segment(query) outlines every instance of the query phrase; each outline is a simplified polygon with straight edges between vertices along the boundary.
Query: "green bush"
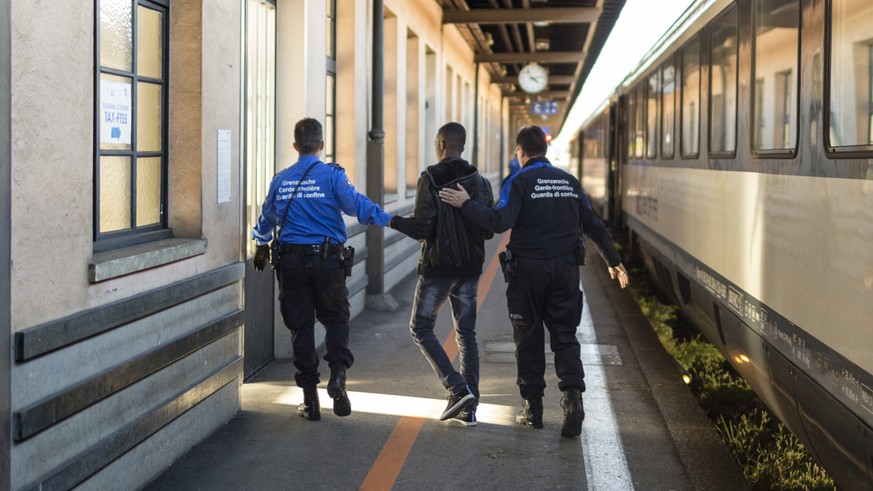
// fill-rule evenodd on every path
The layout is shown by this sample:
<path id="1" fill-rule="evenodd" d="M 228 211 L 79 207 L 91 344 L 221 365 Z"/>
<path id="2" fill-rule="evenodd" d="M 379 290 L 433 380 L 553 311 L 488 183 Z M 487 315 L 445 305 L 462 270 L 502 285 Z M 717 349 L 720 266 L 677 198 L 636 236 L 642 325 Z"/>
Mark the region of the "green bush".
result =
<path id="1" fill-rule="evenodd" d="M 771 416 L 746 381 L 741 378 L 717 349 L 702 338 L 690 324 L 679 316 L 679 307 L 670 304 L 659 295 L 645 272 L 635 268 L 632 272 L 634 279 L 631 291 L 665 349 L 688 374 L 690 387 L 708 416 L 713 422 L 753 489 L 758 490 L 835 490 L 834 482 L 827 472 L 812 459 L 795 436 Z"/>
<path id="2" fill-rule="evenodd" d="M 767 411 L 762 409 L 756 409 L 733 420 L 721 416 L 717 429 L 754 490 L 835 490 L 834 482 L 822 467 L 812 460 L 801 443 L 780 423 L 772 419 Z"/>

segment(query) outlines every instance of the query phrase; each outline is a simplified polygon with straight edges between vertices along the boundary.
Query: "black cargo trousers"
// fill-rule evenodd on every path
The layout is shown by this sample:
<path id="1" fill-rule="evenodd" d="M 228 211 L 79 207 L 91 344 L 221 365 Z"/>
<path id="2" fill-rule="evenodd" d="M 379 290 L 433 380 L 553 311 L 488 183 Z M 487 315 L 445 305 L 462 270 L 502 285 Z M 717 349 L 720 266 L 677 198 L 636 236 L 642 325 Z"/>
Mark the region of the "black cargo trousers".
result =
<path id="1" fill-rule="evenodd" d="M 554 362 L 561 392 L 574 387 L 585 391 L 584 372 L 580 356 L 580 346 L 576 334 L 582 312 L 582 293 L 579 287 L 579 269 L 574 252 L 557 257 L 546 259 L 516 257 L 516 276 L 509 281 L 506 294 L 509 314 L 515 343 L 518 375 L 517 381 L 522 398 L 529 399 L 543 396 L 546 385 L 544 377 L 546 365 L 544 346 L 545 341 L 544 326 L 549 330 L 551 350 L 554 354 Z"/>
<path id="2" fill-rule="evenodd" d="M 320 382 L 318 367 L 319 362 L 315 342 L 314 326 L 316 318 L 324 326 L 326 353 L 324 358 L 330 366 L 341 364 L 348 368 L 353 364 L 354 358 L 349 348 L 349 328 L 350 310 L 345 271 L 338 252 L 332 251 L 324 257 L 320 254 L 312 254 L 302 251 L 282 252 L 276 273 L 278 282 L 280 310 L 285 325 L 291 331 L 293 362 L 296 369 L 295 380 L 297 385 L 302 388 L 316 387 Z"/>

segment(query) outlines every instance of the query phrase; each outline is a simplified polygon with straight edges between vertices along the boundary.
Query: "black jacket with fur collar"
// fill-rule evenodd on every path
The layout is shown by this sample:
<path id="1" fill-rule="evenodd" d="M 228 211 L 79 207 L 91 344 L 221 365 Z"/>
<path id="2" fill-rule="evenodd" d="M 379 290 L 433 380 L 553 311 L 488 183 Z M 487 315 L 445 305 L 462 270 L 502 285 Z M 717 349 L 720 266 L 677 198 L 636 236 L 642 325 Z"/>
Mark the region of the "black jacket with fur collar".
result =
<path id="1" fill-rule="evenodd" d="M 412 217 L 393 217 L 391 227 L 423 243 L 417 268 L 418 274 L 435 277 L 466 278 L 481 275 L 484 261 L 484 240 L 489 239 L 494 235 L 463 216 L 459 210 L 442 202 L 437 192 L 444 187 L 456 188 L 459 183 L 465 189 L 472 199 L 488 207 L 493 206 L 493 196 L 490 182 L 480 174 L 474 166 L 461 158 L 448 158 L 426 168 L 418 180 L 415 210 Z"/>

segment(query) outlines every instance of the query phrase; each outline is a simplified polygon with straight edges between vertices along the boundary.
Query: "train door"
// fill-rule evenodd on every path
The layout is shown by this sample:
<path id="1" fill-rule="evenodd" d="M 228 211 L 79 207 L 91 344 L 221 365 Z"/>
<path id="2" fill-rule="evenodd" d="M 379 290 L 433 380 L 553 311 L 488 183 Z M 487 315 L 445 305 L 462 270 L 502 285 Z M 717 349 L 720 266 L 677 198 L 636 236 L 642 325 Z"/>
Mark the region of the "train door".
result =
<path id="1" fill-rule="evenodd" d="M 248 378 L 273 359 L 275 285 L 272 271 L 259 272 L 254 270 L 253 263 L 255 244 L 250 238 L 250 231 L 259 217 L 260 208 L 275 170 L 275 126 L 276 30 L 275 0 L 246 0 L 245 22 L 244 127 L 244 162 L 245 210 L 243 247 L 245 256 L 245 287 L 244 298 L 246 317 L 244 333 L 244 378 Z"/>

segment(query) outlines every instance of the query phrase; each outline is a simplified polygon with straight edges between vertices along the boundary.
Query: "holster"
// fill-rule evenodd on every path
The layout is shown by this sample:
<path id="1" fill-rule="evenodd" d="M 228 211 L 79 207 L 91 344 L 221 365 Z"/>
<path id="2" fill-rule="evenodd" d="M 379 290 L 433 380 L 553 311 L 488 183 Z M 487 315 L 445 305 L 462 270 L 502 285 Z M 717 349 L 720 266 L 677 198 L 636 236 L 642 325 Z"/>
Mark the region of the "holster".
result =
<path id="1" fill-rule="evenodd" d="M 516 275 L 516 258 L 513 257 L 511 251 L 507 250 L 498 254 L 499 262 L 503 273 L 505 282 L 509 283 Z"/>
<path id="2" fill-rule="evenodd" d="M 278 240 L 274 239 L 270 245 L 270 265 L 273 270 L 278 270 L 281 258 L 281 248 Z"/>
<path id="3" fill-rule="evenodd" d="M 340 251 L 340 260 L 341 264 L 344 268 L 346 277 L 350 277 L 352 274 L 352 270 L 354 263 L 354 259 L 355 251 L 354 247 L 350 246 L 344 246 Z"/>
<path id="4" fill-rule="evenodd" d="M 581 236 L 577 243 L 575 251 L 576 261 L 578 265 L 586 265 L 586 240 Z"/>

